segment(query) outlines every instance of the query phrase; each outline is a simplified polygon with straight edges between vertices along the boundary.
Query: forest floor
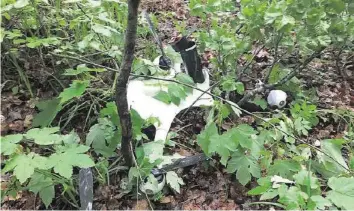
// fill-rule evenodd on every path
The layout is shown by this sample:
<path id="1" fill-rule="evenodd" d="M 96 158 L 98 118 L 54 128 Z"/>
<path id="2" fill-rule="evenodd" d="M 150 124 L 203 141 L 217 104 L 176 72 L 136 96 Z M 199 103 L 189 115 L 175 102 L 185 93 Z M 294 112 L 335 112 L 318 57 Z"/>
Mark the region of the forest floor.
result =
<path id="1" fill-rule="evenodd" d="M 155 209 L 161 210 L 168 209 L 183 209 L 188 210 L 203 209 L 234 210 L 269 209 L 269 206 L 253 205 L 249 206 L 248 203 L 259 201 L 258 197 L 247 195 L 247 191 L 251 189 L 257 184 L 253 181 L 245 187 L 238 183 L 234 175 L 226 173 L 218 162 L 212 160 L 176 171 L 186 184 L 182 186 L 179 194 L 170 190 L 165 190 L 164 195 L 158 199 L 151 201 Z M 32 99 L 25 93 L 13 95 L 13 90 L 6 90 L 6 83 L 4 86 L 1 97 L 1 135 L 24 132 L 31 127 L 33 117 L 37 112 L 34 102 L 38 99 L 43 99 L 57 95 L 56 90 L 48 86 L 43 86 L 42 82 L 48 80 L 53 73 L 51 69 L 47 71 L 34 57 L 31 63 L 24 61 L 26 71 L 30 78 L 37 80 L 31 84 L 39 91 L 35 94 L 37 99 Z M 333 53 L 329 49 L 321 57 L 314 60 L 307 68 L 315 71 L 305 71 L 300 77 L 305 81 L 308 88 L 313 90 L 318 97 L 319 107 L 324 108 L 342 108 L 354 111 L 354 81 L 345 79 L 338 70 Z M 102 186 L 96 185 L 94 192 L 94 198 L 93 209 L 107 210 L 116 209 L 130 209 L 141 210 L 150 209 L 147 200 L 142 198 L 134 199 L 134 194 L 123 195 L 120 186 L 120 180 L 126 176 L 126 172 L 119 172 L 110 176 L 111 185 Z M 192 109 L 182 118 L 177 116 L 170 129 L 178 134 L 174 140 L 177 144 L 173 150 L 184 156 L 192 155 L 201 152 L 196 143 L 196 137 L 204 127 L 204 109 Z M 184 1 L 173 0 L 152 2 L 144 1 L 142 7 L 157 15 L 173 11 L 177 20 L 187 20 L 188 26 L 197 28 L 199 23 L 197 18 L 189 17 Z M 310 132 L 307 141 L 311 142 L 315 140 L 329 138 L 338 138 L 342 137 L 347 125 L 343 122 L 329 118 L 326 122 L 322 120 L 318 126 Z M 38 198 L 32 193 L 24 190 L 15 198 L 7 198 L 2 205 L 2 209 L 45 209 Z M 248 75 L 252 78 L 258 78 L 262 73 L 263 68 L 272 60 L 271 56 L 265 48 L 255 56 L 260 61 L 253 64 Z M 177 33 L 172 21 L 159 18 L 159 34 L 165 44 Z M 341 56 L 340 66 L 352 79 L 354 75 L 354 54 Z M 87 110 L 81 110 L 77 116 L 73 119 L 71 124 L 75 126 L 75 131 L 83 133 L 88 130 L 87 125 L 81 125 L 85 117 Z M 74 207 L 61 199 L 58 190 L 56 199 L 50 209 L 75 209 Z M 255 120 L 250 116 L 244 115 L 234 124 L 243 123 L 252 124 Z M 205 68 L 214 68 L 207 63 L 211 52 L 199 52 L 203 59 Z M 244 78 L 246 89 L 252 89 L 256 80 Z M 2 175 L 1 188 L 6 188 L 6 178 Z M 225 124 L 225 130 L 230 126 Z"/>

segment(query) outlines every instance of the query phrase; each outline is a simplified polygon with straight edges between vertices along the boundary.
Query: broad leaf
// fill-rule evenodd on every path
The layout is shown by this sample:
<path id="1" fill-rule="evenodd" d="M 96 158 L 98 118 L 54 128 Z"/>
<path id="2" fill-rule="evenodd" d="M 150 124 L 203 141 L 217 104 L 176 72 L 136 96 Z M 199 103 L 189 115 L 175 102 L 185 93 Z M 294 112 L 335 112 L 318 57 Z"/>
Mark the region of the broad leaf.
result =
<path id="1" fill-rule="evenodd" d="M 16 150 L 18 146 L 17 143 L 21 141 L 23 139 L 23 135 L 19 134 L 14 134 L 16 135 L 9 135 L 2 137 L 1 138 L 1 146 L 0 148 L 1 154 L 5 155 L 9 155 L 13 154 Z"/>
<path id="2" fill-rule="evenodd" d="M 171 102 L 171 98 L 169 94 L 167 92 L 163 91 L 159 91 L 154 97 L 154 98 L 167 104 L 170 104 Z"/>
<path id="3" fill-rule="evenodd" d="M 74 81 L 73 81 L 69 88 L 67 88 L 62 91 L 59 96 L 60 100 L 61 105 L 62 104 L 70 100 L 75 97 L 79 97 L 84 93 L 86 89 L 89 84 L 89 81 L 82 81 L 76 80 Z"/>
<path id="4" fill-rule="evenodd" d="M 336 206 L 346 210 L 354 210 L 354 177 L 347 178 L 343 177 L 335 178 L 337 177 L 333 177 L 328 180 L 328 185 L 332 190 L 328 192 L 327 193 L 327 199 L 328 199 L 333 202 Z"/>
<path id="5" fill-rule="evenodd" d="M 31 154 L 19 154 L 7 161 L 3 171 L 6 172 L 13 170 L 13 173 L 20 182 L 20 183 L 24 183 L 27 179 L 31 177 L 34 172 L 35 168 L 43 169 L 47 169 L 48 167 L 46 164 L 47 159 L 46 157 L 42 157 L 33 153 L 29 153 Z"/>
<path id="6" fill-rule="evenodd" d="M 204 153 L 209 154 L 209 146 L 212 138 L 216 136 L 217 138 L 218 134 L 218 131 L 215 123 L 212 123 L 206 127 L 197 137 L 197 141 L 199 145 L 202 149 Z"/>
<path id="7" fill-rule="evenodd" d="M 176 192 L 180 193 L 180 185 L 184 185 L 184 183 L 182 179 L 183 178 L 180 178 L 174 171 L 170 171 L 166 173 L 166 180 L 167 184 L 169 184 L 171 188 L 173 188 Z"/>
<path id="8" fill-rule="evenodd" d="M 35 143 L 40 145 L 44 145 L 59 144 L 62 139 L 61 135 L 55 134 L 59 131 L 59 127 L 53 127 L 51 128 L 35 128 L 30 130 L 25 134 L 23 135 L 28 139 L 33 139 Z"/>
<path id="9" fill-rule="evenodd" d="M 40 111 L 34 118 L 32 124 L 33 127 L 39 127 L 37 126 L 45 127 L 49 126 L 53 120 L 56 116 L 58 112 L 62 109 L 62 107 L 60 103 L 60 99 L 56 98 L 54 99 L 40 102 L 36 104 L 36 106 Z"/>
<path id="10" fill-rule="evenodd" d="M 286 178 L 291 179 L 291 176 L 295 173 L 293 172 L 298 172 L 301 168 L 299 163 L 293 160 L 275 160 L 273 165 L 269 168 L 269 172 L 268 175 L 272 175 L 270 176 L 277 175 Z"/>
<path id="11" fill-rule="evenodd" d="M 58 148 L 56 153 L 52 154 L 48 159 L 48 167 L 52 168 L 53 167 L 54 167 L 54 171 L 64 177 L 69 179 L 72 175 L 73 167 L 77 167 L 86 168 L 91 167 L 95 165 L 92 159 L 86 154 L 82 154 L 85 152 L 90 148 L 88 146 L 72 144 L 68 146 L 65 146 L 65 148 Z"/>

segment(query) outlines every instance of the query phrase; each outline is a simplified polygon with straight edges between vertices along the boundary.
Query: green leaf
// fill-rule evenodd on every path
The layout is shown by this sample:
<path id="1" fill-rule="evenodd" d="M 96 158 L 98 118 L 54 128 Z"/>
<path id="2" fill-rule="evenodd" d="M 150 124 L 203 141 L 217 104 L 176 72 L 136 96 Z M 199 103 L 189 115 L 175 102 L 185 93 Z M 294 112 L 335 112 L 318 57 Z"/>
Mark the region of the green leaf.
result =
<path id="1" fill-rule="evenodd" d="M 343 177 L 335 178 L 337 177 L 331 177 L 328 181 L 328 185 L 332 190 L 327 192 L 327 199 L 329 199 L 334 204 L 338 207 L 347 210 L 354 210 L 354 202 L 353 204 L 354 198 L 354 177 L 347 178 Z"/>
<path id="2" fill-rule="evenodd" d="M 247 192 L 248 195 L 259 195 L 264 193 L 270 189 L 270 186 L 256 186 L 258 187 L 254 188 Z"/>
<path id="3" fill-rule="evenodd" d="M 278 189 L 279 197 L 279 202 L 286 205 L 286 209 L 289 210 L 297 209 L 301 209 L 301 207 L 305 207 L 307 199 L 308 199 L 308 195 L 300 190 L 298 187 L 293 186 L 286 190 L 284 192 Z M 282 185 L 282 187 L 285 187 L 285 185 Z"/>
<path id="4" fill-rule="evenodd" d="M 297 162 L 293 160 L 275 160 L 273 165 L 270 166 L 268 175 L 277 175 L 286 178 L 290 179 L 294 172 L 298 172 L 301 168 L 300 164 Z"/>
<path id="5" fill-rule="evenodd" d="M 182 179 L 182 178 L 179 177 L 175 172 L 171 171 L 170 171 L 166 173 L 166 180 L 167 184 L 169 184 L 171 188 L 175 190 L 176 192 L 180 193 L 180 185 L 184 185 L 184 183 Z"/>
<path id="6" fill-rule="evenodd" d="M 16 9 L 22 8 L 28 5 L 29 4 L 29 0 L 17 0 L 14 4 L 14 8 L 18 8 Z"/>
<path id="7" fill-rule="evenodd" d="M 85 152 L 89 149 L 89 147 L 82 145 L 72 144 L 70 145 L 64 147 L 66 148 L 58 148 L 56 152 L 49 157 L 48 161 L 48 165 L 50 168 L 54 167 L 54 171 L 64 177 L 69 179 L 72 175 L 72 171 L 74 166 L 80 167 L 82 168 L 86 168 L 94 166 L 95 164 L 91 158 L 86 154 L 81 154 Z"/>
<path id="8" fill-rule="evenodd" d="M 50 205 L 52 201 L 55 196 L 55 192 L 54 185 L 53 185 L 46 187 L 42 189 L 39 193 L 39 195 L 46 207 L 47 209 L 49 205 Z"/>
<path id="9" fill-rule="evenodd" d="M 236 82 L 235 86 L 236 84 L 236 90 L 239 94 L 243 94 L 245 90 L 244 85 L 242 82 Z"/>
<path id="10" fill-rule="evenodd" d="M 179 105 L 181 100 L 186 98 L 187 95 L 185 90 L 184 90 L 183 86 L 175 84 L 168 84 L 168 92 L 171 98 L 171 100 L 174 104 Z"/>
<path id="11" fill-rule="evenodd" d="M 192 78 L 188 75 L 184 73 L 179 73 L 176 77 L 177 81 L 181 81 L 180 82 L 194 86 L 195 84 Z M 193 89 L 189 87 L 184 86 L 185 91 L 189 93 L 192 93 L 193 91 Z"/>
<path id="12" fill-rule="evenodd" d="M 76 132 L 75 131 L 71 131 L 69 134 L 63 135 L 62 136 L 62 141 L 65 145 L 74 144 L 78 144 L 80 142 L 80 138 Z"/>
<path id="13" fill-rule="evenodd" d="M 230 155 L 229 147 L 230 148 L 231 148 L 230 145 L 235 145 L 231 138 L 230 140 L 230 135 L 226 134 L 221 135 L 215 134 L 215 135 L 210 137 L 210 140 L 208 152 L 210 153 L 217 152 L 221 157 L 220 163 L 221 162 L 225 167 L 228 159 L 229 159 Z"/>
<path id="14" fill-rule="evenodd" d="M 278 191 L 274 189 L 271 189 L 261 195 L 260 200 L 267 200 L 272 199 L 278 195 Z"/>
<path id="15" fill-rule="evenodd" d="M 242 185 L 246 185 L 251 179 L 251 174 L 249 172 L 247 167 L 243 166 L 237 171 L 236 176 L 236 177 Z"/>
<path id="16" fill-rule="evenodd" d="M 144 120 L 139 114 L 136 110 L 132 109 L 130 111 L 132 121 L 133 137 L 134 139 L 138 140 L 138 141 L 142 139 L 142 135 L 143 135 L 142 131 L 141 131 L 145 121 Z"/>
<path id="17" fill-rule="evenodd" d="M 267 108 L 267 103 L 264 99 L 260 98 L 256 98 L 252 101 L 251 102 L 261 107 L 263 110 Z"/>
<path id="18" fill-rule="evenodd" d="M 106 105 L 106 107 L 100 110 L 100 117 L 109 117 L 116 127 L 120 128 L 120 120 L 118 114 L 117 106 L 116 106 L 115 102 L 108 102 Z"/>
<path id="19" fill-rule="evenodd" d="M 86 89 L 89 84 L 89 81 L 84 81 L 74 80 L 70 86 L 70 87 L 65 89 L 60 93 L 59 98 L 61 98 L 60 101 L 61 105 L 62 104 L 70 100 L 75 97 L 79 97 L 84 93 Z"/>
<path id="20" fill-rule="evenodd" d="M 46 159 L 47 158 L 43 157 L 37 155 L 33 153 L 29 153 L 31 154 L 21 154 L 17 155 L 9 160 L 3 170 L 5 172 L 7 172 L 13 170 L 13 173 L 20 182 L 20 183 L 24 183 L 27 179 L 31 177 L 34 172 L 35 168 L 43 169 L 47 168 L 44 166 Z M 42 161 L 40 162 L 37 161 Z"/>
<path id="21" fill-rule="evenodd" d="M 245 152 L 239 150 L 234 152 L 231 158 L 228 162 L 227 167 L 227 172 L 230 173 L 237 171 L 236 176 L 236 178 L 240 180 L 240 183 L 244 185 L 248 183 L 249 182 L 251 178 L 251 173 L 254 177 L 258 178 L 261 176 L 260 173 L 260 167 L 255 158 L 249 155 L 245 154 Z"/>
<path id="22" fill-rule="evenodd" d="M 20 142 L 23 138 L 23 135 L 19 134 L 14 134 L 16 135 L 9 135 L 2 137 L 1 138 L 1 146 L 0 148 L 1 154 L 5 155 L 9 155 L 13 154 L 16 150 L 18 146 L 16 143 Z"/>
<path id="23" fill-rule="evenodd" d="M 54 188 L 54 184 L 51 177 L 46 176 L 42 174 L 35 172 L 31 177 L 31 179 L 28 185 L 26 186 L 28 187 L 30 191 L 34 192 L 35 194 L 39 193 L 39 195 L 46 207 L 48 208 L 48 207 L 51 203 L 55 195 Z"/>
<path id="24" fill-rule="evenodd" d="M 237 139 L 241 146 L 245 148 L 250 149 L 252 148 L 253 142 L 252 135 L 255 135 L 257 132 L 250 126 L 246 124 L 242 124 L 237 126 L 234 132 L 233 138 Z"/>
<path id="25" fill-rule="evenodd" d="M 171 98 L 169 94 L 167 92 L 163 91 L 159 91 L 154 97 L 154 98 L 163 102 L 167 104 L 170 104 L 171 102 Z"/>
<path id="26" fill-rule="evenodd" d="M 324 153 L 326 153 L 326 155 L 322 153 L 318 153 L 319 161 L 325 164 L 326 167 L 335 172 L 345 172 L 348 167 L 342 155 L 341 148 L 342 148 L 342 144 L 346 141 L 342 139 L 328 139 L 326 140 L 322 140 L 321 143 L 321 148 Z"/>
<path id="27" fill-rule="evenodd" d="M 136 167 L 132 167 L 129 169 L 128 178 L 130 182 L 133 181 L 134 178 L 139 178 L 139 172 L 137 168 Z"/>
<path id="28" fill-rule="evenodd" d="M 313 173 L 306 170 L 301 170 L 301 171 L 294 175 L 293 177 L 295 180 L 296 184 L 300 184 L 301 185 L 306 186 L 310 185 L 310 188 L 313 189 L 318 189 L 320 187 L 319 182 L 317 178 L 318 177 L 313 176 Z"/>
<path id="29" fill-rule="evenodd" d="M 164 142 L 163 140 L 157 140 L 159 141 L 154 141 L 147 143 L 146 142 L 143 146 L 144 152 L 146 158 L 149 158 L 150 163 L 152 163 L 159 159 L 163 156 Z"/>
<path id="30" fill-rule="evenodd" d="M 106 118 L 98 118 L 98 123 L 94 125 L 90 128 L 89 132 L 86 137 L 86 145 L 88 146 L 92 145 L 92 146 L 96 152 L 102 154 L 102 155 L 107 157 L 111 156 L 114 152 L 116 148 L 116 145 L 120 142 L 120 138 L 119 133 L 115 133 L 115 127 L 111 121 Z"/>
<path id="31" fill-rule="evenodd" d="M 82 73 L 89 72 L 103 72 L 107 70 L 103 68 L 89 68 L 84 64 L 81 65 L 79 65 L 75 68 L 77 69 L 66 69 L 64 74 L 62 75 L 73 76 L 78 75 Z"/>
<path id="32" fill-rule="evenodd" d="M 204 129 L 197 137 L 197 142 L 202 149 L 204 153 L 208 154 L 206 155 L 210 154 L 209 150 L 209 146 L 211 141 L 211 138 L 216 136 L 218 135 L 218 131 L 215 123 L 213 122 Z"/>
<path id="33" fill-rule="evenodd" d="M 41 111 L 34 117 L 32 125 L 34 127 L 42 126 L 40 127 L 46 127 L 51 124 L 51 123 L 57 114 L 61 109 L 62 107 L 60 103 L 60 99 L 55 98 L 55 99 L 44 101 L 38 103 L 37 102 L 36 107 Z"/>
<path id="34" fill-rule="evenodd" d="M 105 36 L 109 37 L 113 34 L 111 34 L 111 30 L 106 26 L 104 26 L 99 24 L 96 24 L 92 25 L 92 30 L 95 32 Z"/>
<path id="35" fill-rule="evenodd" d="M 320 195 L 315 195 L 310 197 L 310 201 L 309 201 L 307 209 L 310 210 L 320 209 L 321 210 L 326 210 L 326 207 L 328 207 L 332 206 L 332 204 L 328 199 L 324 198 Z"/>
<path id="36" fill-rule="evenodd" d="M 57 134 L 53 134 L 58 132 L 60 128 L 58 127 L 54 127 L 50 128 L 35 128 L 30 130 L 25 134 L 23 135 L 28 139 L 33 139 L 36 144 L 43 145 L 48 145 L 60 143 L 60 142 L 62 139 L 63 138 L 59 135 Z"/>

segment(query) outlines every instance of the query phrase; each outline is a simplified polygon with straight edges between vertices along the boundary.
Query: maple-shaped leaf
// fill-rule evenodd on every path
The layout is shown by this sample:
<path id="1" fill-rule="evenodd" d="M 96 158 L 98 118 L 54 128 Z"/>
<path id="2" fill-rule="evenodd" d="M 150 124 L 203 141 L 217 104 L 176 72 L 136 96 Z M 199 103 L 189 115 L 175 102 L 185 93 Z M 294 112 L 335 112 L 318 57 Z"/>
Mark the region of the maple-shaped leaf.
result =
<path id="1" fill-rule="evenodd" d="M 232 136 L 236 135 L 235 134 L 235 130 L 230 130 L 225 133 L 221 135 L 216 134 L 210 137 L 209 149 L 209 153 L 213 153 L 214 152 L 218 153 L 221 157 L 220 163 L 221 162 L 225 167 L 230 155 L 230 151 L 234 151 L 237 149 L 238 143 L 238 139 Z"/>
<path id="2" fill-rule="evenodd" d="M 34 172 L 35 168 L 42 169 L 46 169 L 48 168 L 46 164 L 47 158 L 43 157 L 31 152 L 32 153 L 26 154 L 19 154 L 13 157 L 9 160 L 7 161 L 3 171 L 6 172 L 13 170 L 13 173 L 20 182 L 20 183 L 24 183 L 27 179 L 31 177 Z"/>
<path id="3" fill-rule="evenodd" d="M 90 146 L 92 143 L 92 146 L 96 152 L 101 154 L 107 157 L 111 156 L 114 152 L 118 143 L 120 142 L 120 138 L 118 131 L 114 131 L 116 130 L 116 128 L 110 120 L 106 118 L 98 118 L 98 123 L 92 126 L 89 131 L 86 138 L 86 145 Z"/>
<path id="4" fill-rule="evenodd" d="M 101 118 L 106 117 L 110 118 L 114 125 L 118 127 L 120 126 L 120 122 L 118 114 L 117 106 L 116 106 L 115 102 L 108 102 L 106 105 L 106 107 L 100 110 L 100 116 Z"/>
<path id="5" fill-rule="evenodd" d="M 270 166 L 269 171 L 269 175 L 276 175 L 289 179 L 291 179 L 291 176 L 295 173 L 293 172 L 298 172 L 301 168 L 300 164 L 294 160 L 275 160 L 273 165 Z"/>
<path id="6" fill-rule="evenodd" d="M 167 184 L 169 184 L 171 188 L 173 188 L 176 192 L 180 193 L 180 185 L 184 185 L 184 183 L 182 179 L 183 178 L 180 178 L 174 171 L 170 171 L 166 173 L 166 180 Z"/>
<path id="7" fill-rule="evenodd" d="M 253 134 L 254 136 L 257 132 L 250 126 L 246 124 L 242 124 L 233 129 L 233 133 L 232 138 L 237 139 L 240 145 L 244 148 L 251 149 L 254 141 L 252 137 Z"/>
<path id="8" fill-rule="evenodd" d="M 87 168 L 95 165 L 93 161 L 88 154 L 82 154 L 87 151 L 88 151 L 89 147 L 82 145 L 72 144 L 68 146 L 67 145 L 65 150 L 59 148 L 56 152 L 49 157 L 47 165 L 51 168 L 54 167 L 54 171 L 62 176 L 66 178 L 71 178 L 73 169 L 73 167 Z"/>
<path id="9" fill-rule="evenodd" d="M 240 183 L 244 185 L 248 183 L 249 182 L 251 178 L 251 173 L 254 177 L 259 178 L 260 176 L 260 167 L 256 160 L 253 156 L 245 154 L 245 151 L 238 150 L 233 153 L 232 158 L 228 161 L 227 166 L 227 172 L 232 173 L 236 171 L 236 177 L 240 182 Z"/>
<path id="10" fill-rule="evenodd" d="M 51 203 L 55 195 L 54 184 L 52 178 L 43 174 L 36 172 L 31 176 L 31 179 L 28 185 L 26 186 L 30 189 L 29 190 L 36 194 L 39 193 L 39 195 L 46 207 L 48 208 L 48 207 Z"/>
<path id="11" fill-rule="evenodd" d="M 35 128 L 30 130 L 25 134 L 23 135 L 28 139 L 33 139 L 36 144 L 43 145 L 59 144 L 61 142 L 62 138 L 60 135 L 56 134 L 55 133 L 59 131 L 60 128 L 58 127 L 53 127 L 49 128 Z"/>
<path id="12" fill-rule="evenodd" d="M 89 81 L 86 81 L 74 80 L 70 86 L 70 87 L 65 89 L 60 93 L 59 98 L 61 98 L 60 103 L 62 104 L 66 102 L 75 97 L 79 97 L 80 96 L 84 93 L 86 89 L 89 84 Z"/>
<path id="13" fill-rule="evenodd" d="M 332 190 L 327 193 L 327 199 L 328 199 L 336 205 L 336 206 L 345 210 L 354 210 L 354 177 L 344 178 L 346 177 L 331 177 L 328 181 L 328 185 Z"/>
<path id="14" fill-rule="evenodd" d="M 209 154 L 209 147 L 211 140 L 212 137 L 218 136 L 218 131 L 215 123 L 213 122 L 204 129 L 197 137 L 197 142 L 204 152 L 204 153 Z"/>
<path id="15" fill-rule="evenodd" d="M 21 134 L 15 134 L 13 135 L 8 135 L 3 137 L 2 136 L 0 141 L 1 145 L 0 149 L 1 153 L 1 154 L 6 155 L 10 155 L 14 153 L 19 145 L 16 144 L 21 141 L 23 139 L 23 135 Z"/>
<path id="16" fill-rule="evenodd" d="M 145 157 L 148 158 L 151 163 L 155 162 L 157 159 L 161 159 L 163 157 L 164 141 L 160 140 L 158 141 L 154 141 L 147 143 L 143 144 L 143 148 Z"/>
<path id="17" fill-rule="evenodd" d="M 55 98 L 50 100 L 38 102 L 36 105 L 36 106 L 40 111 L 34 118 L 32 124 L 33 127 L 39 127 L 37 126 L 46 127 L 51 124 L 51 123 L 56 116 L 58 112 L 62 109 L 62 105 L 60 103 L 60 99 Z"/>

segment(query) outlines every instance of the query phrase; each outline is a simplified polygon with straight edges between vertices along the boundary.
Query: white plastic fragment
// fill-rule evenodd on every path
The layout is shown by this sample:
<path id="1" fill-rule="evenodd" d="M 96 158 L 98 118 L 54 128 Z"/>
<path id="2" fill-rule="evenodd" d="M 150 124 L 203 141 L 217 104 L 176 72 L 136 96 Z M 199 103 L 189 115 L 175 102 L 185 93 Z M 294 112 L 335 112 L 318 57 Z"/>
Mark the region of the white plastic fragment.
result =
<path id="1" fill-rule="evenodd" d="M 272 188 L 276 188 L 280 187 L 281 183 L 286 184 L 295 184 L 295 182 L 294 181 L 283 178 L 277 175 L 274 175 L 273 177 L 272 175 L 271 182 L 273 182 Z"/>
<path id="2" fill-rule="evenodd" d="M 168 82 L 160 80 L 151 79 L 147 80 L 135 79 L 129 82 L 128 86 L 127 95 L 129 108 L 136 110 L 142 118 L 146 119 L 150 117 L 157 117 L 160 121 L 160 125 L 156 124 L 154 125 L 156 128 L 155 141 L 160 140 L 166 140 L 167 135 L 173 120 L 178 113 L 185 109 L 190 107 L 198 97 L 202 95 L 198 101 L 192 107 L 208 106 L 212 106 L 214 101 L 211 96 L 193 88 L 193 93 L 188 93 L 188 95 L 183 101 L 182 99 L 178 106 L 172 103 L 168 104 L 154 98 L 157 93 L 162 90 L 167 92 L 167 85 L 174 82 Z M 205 91 L 210 88 L 208 70 L 203 70 L 205 80 L 203 83 L 194 85 L 198 88 Z M 181 72 L 180 68 L 182 64 L 174 64 L 170 70 L 170 74 L 163 77 L 166 79 L 172 79 L 177 73 Z M 162 78 L 163 76 L 158 76 Z"/>
<path id="3" fill-rule="evenodd" d="M 267 98 L 267 101 L 270 106 L 276 106 L 278 108 L 282 108 L 286 105 L 286 101 L 287 95 L 284 91 L 280 90 L 271 90 Z"/>
<path id="4" fill-rule="evenodd" d="M 321 142 L 318 140 L 317 139 L 314 143 L 314 146 L 319 147 L 321 146 Z"/>
<path id="5" fill-rule="evenodd" d="M 150 181 L 145 182 L 140 186 L 140 190 L 144 193 L 145 193 L 149 195 L 153 195 L 161 191 L 165 185 L 166 183 L 166 179 L 165 174 L 161 174 L 163 175 L 158 175 L 162 177 L 163 177 L 161 182 L 159 182 L 158 181 L 157 186 Z M 155 179 L 159 180 L 158 178 Z"/>

